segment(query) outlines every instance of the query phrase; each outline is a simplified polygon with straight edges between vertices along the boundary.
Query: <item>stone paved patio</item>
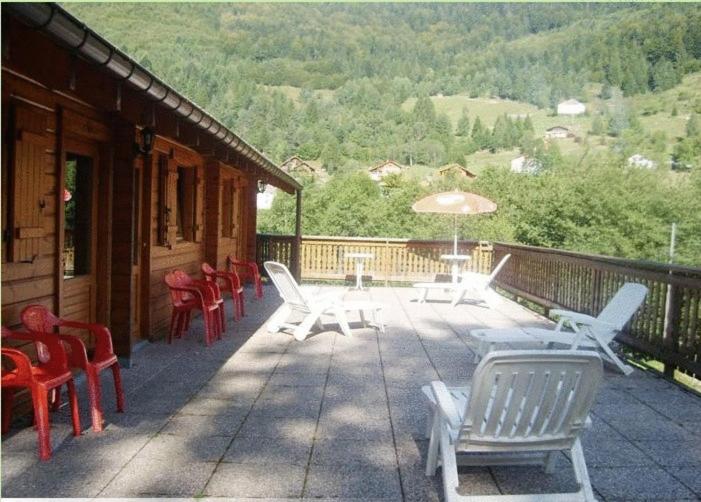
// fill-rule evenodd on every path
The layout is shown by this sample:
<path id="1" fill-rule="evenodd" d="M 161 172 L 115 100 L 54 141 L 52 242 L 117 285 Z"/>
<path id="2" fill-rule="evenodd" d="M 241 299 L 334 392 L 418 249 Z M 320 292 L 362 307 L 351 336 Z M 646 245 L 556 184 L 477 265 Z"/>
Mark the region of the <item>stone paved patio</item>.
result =
<path id="1" fill-rule="evenodd" d="M 465 332 L 480 327 L 507 327 L 515 325 L 542 325 L 547 322 L 508 300 L 493 309 L 465 304 L 452 309 L 446 301 L 415 304 L 412 290 L 404 288 L 374 288 L 367 292 L 348 292 L 347 298 L 370 298 L 384 303 L 387 333 L 378 337 L 372 329 L 357 329 L 352 339 L 338 334 L 333 324 L 300 344 L 288 334 L 267 334 L 263 324 L 280 303 L 274 290 L 266 288 L 265 301 L 248 301 L 246 319 L 231 326 L 225 339 L 206 349 L 201 340 L 201 326 L 194 324 L 190 337 L 170 345 L 163 343 L 149 344 L 135 354 L 133 367 L 124 371 L 128 412 L 115 414 L 111 378 L 104 379 L 104 400 L 109 426 L 99 435 L 88 429 L 78 438 L 71 437 L 65 407 L 53 416 L 54 458 L 47 464 L 36 461 L 36 436 L 31 427 L 11 431 L 2 443 L 2 497 L 202 497 L 303 499 L 322 498 L 369 500 L 442 500 L 442 481 L 423 476 L 426 441 L 423 436 L 425 407 L 418 387 L 436 378 L 463 386 L 474 370 Z M 697 500 L 701 492 L 701 399 L 639 369 L 628 378 L 609 372 L 594 411 L 594 427 L 584 434 L 585 455 L 597 496 L 603 500 Z M 460 471 L 463 491 L 475 494 L 574 490 L 568 458 L 562 454 L 555 474 L 547 476 L 538 468 L 471 468 Z M 84 415 L 84 429 L 91 424 Z"/>

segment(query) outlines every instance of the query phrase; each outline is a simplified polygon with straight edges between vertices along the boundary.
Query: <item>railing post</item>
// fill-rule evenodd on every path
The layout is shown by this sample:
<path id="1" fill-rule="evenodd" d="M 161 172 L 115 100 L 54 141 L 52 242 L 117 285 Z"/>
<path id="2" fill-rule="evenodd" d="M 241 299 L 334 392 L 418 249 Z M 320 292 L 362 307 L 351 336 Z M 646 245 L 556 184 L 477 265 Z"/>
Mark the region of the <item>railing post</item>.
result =
<path id="1" fill-rule="evenodd" d="M 302 200 L 302 192 L 298 189 L 296 192 L 296 209 L 295 232 L 295 239 L 292 247 L 291 258 L 291 264 L 293 269 L 292 274 L 298 282 L 301 282 L 301 265 L 300 260 L 301 242 L 302 238 L 301 233 L 301 222 Z"/>
<path id="2" fill-rule="evenodd" d="M 680 318 L 680 303 L 681 296 L 678 285 L 670 284 L 667 287 L 667 296 L 665 306 L 664 333 L 663 334 L 663 346 L 667 352 L 677 352 L 677 340 Z M 673 379 L 676 366 L 675 363 L 664 361 L 664 375 Z"/>

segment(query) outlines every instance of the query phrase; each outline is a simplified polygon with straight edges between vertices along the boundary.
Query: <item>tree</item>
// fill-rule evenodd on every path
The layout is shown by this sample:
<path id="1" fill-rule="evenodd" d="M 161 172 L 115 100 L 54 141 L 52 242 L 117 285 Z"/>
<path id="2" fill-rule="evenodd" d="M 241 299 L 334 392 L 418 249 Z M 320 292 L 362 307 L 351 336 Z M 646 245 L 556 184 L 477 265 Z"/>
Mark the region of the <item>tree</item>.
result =
<path id="1" fill-rule="evenodd" d="M 482 123 L 479 116 L 477 116 L 474 121 L 472 129 L 471 137 L 474 143 L 478 149 L 482 149 L 486 147 L 489 143 L 489 130 L 483 127 Z"/>
<path id="2" fill-rule="evenodd" d="M 591 134 L 599 136 L 603 134 L 604 132 L 604 125 L 600 115 L 596 115 L 598 116 L 595 116 L 592 122 L 591 129 Z"/>
<path id="3" fill-rule="evenodd" d="M 427 124 L 430 128 L 434 124 L 436 117 L 435 107 L 432 100 L 427 96 L 422 96 L 417 99 L 413 109 L 413 118 L 415 122 L 421 122 Z"/>
<path id="4" fill-rule="evenodd" d="M 467 107 L 463 107 L 461 116 L 458 120 L 456 130 L 456 135 L 462 137 L 468 137 L 470 134 L 470 121 Z"/>

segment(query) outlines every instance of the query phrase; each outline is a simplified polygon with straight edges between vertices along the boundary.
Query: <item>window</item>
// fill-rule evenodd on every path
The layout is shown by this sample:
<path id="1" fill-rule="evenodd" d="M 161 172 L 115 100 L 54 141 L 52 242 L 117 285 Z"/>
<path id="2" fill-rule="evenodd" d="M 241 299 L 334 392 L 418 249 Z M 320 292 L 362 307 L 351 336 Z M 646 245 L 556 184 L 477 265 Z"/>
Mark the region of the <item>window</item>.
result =
<path id="1" fill-rule="evenodd" d="M 92 218 L 93 180 L 92 158 L 68 153 L 66 157 L 64 199 L 64 246 L 63 250 L 64 270 L 64 278 L 69 278 L 90 273 L 91 269 Z"/>
<path id="2" fill-rule="evenodd" d="M 194 231 L 196 223 L 196 217 L 195 204 L 196 196 L 195 169 L 186 167 L 179 166 L 177 169 L 177 211 L 176 215 L 177 225 L 177 236 L 178 240 L 194 241 Z"/>

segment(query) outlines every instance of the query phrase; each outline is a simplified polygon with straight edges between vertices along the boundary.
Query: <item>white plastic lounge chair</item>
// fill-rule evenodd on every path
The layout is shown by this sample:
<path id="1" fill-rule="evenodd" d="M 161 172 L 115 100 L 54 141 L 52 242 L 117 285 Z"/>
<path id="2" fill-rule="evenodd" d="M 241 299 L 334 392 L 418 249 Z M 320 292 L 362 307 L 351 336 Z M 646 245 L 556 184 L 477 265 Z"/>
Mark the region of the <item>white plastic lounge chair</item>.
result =
<path id="1" fill-rule="evenodd" d="M 429 290 L 448 290 L 452 292 L 451 306 L 455 306 L 461 302 L 469 292 L 471 297 L 479 301 L 487 302 L 490 292 L 489 288 L 492 283 L 510 257 L 512 255 L 506 254 L 489 275 L 472 272 L 466 272 L 461 275 L 461 281 L 455 284 L 451 283 L 428 282 L 422 283 L 416 283 L 412 286 L 420 290 L 418 301 L 423 304 L 426 300 Z"/>
<path id="2" fill-rule="evenodd" d="M 344 301 L 339 298 L 339 293 L 317 294 L 314 290 L 304 289 L 299 286 L 285 265 L 277 262 L 268 261 L 264 263 L 266 271 L 283 299 L 284 303 L 272 317 L 267 327 L 269 332 L 278 332 L 282 327 L 292 329 L 294 336 L 297 340 L 304 340 L 309 334 L 314 323 L 323 330 L 322 315 L 331 315 L 335 316 L 344 335 L 351 337 L 352 333 L 345 313 L 352 311 L 358 311 L 364 326 L 368 326 L 364 313 L 370 313 L 373 321 L 370 325 L 384 334 L 384 326 L 381 316 L 382 305 L 376 302 L 364 301 Z M 300 324 L 287 324 L 287 320 L 294 311 L 305 315 Z"/>
<path id="3" fill-rule="evenodd" d="M 564 344 L 573 350 L 579 348 L 601 350 L 608 361 L 617 366 L 627 376 L 634 370 L 616 355 L 609 346 L 616 336 L 628 323 L 641 306 L 649 290 L 644 285 L 635 283 L 625 283 L 596 318 L 585 314 L 557 309 L 550 310 L 550 316 L 559 317 L 558 323 L 554 330 L 535 328 L 498 329 L 476 330 L 470 333 L 469 337 L 475 342 L 476 359 L 494 349 L 497 344 L 523 344 L 541 346 L 552 346 L 556 344 Z M 574 331 L 562 331 L 566 324 Z"/>
<path id="4" fill-rule="evenodd" d="M 430 441 L 427 455 L 426 476 L 433 476 L 440 461 L 446 502 L 506 500 L 513 501 L 594 501 L 594 497 L 579 437 L 584 427 L 590 426 L 588 415 L 603 377 L 602 361 L 596 352 L 581 351 L 496 351 L 486 356 L 476 368 L 470 388 L 449 388 L 439 380 L 421 388 L 430 402 Z M 457 493 L 459 483 L 457 465 L 543 465 L 546 473 L 551 473 L 555 465 L 557 451 L 569 450 L 579 491 L 571 493 L 523 495 L 464 496 Z"/>

